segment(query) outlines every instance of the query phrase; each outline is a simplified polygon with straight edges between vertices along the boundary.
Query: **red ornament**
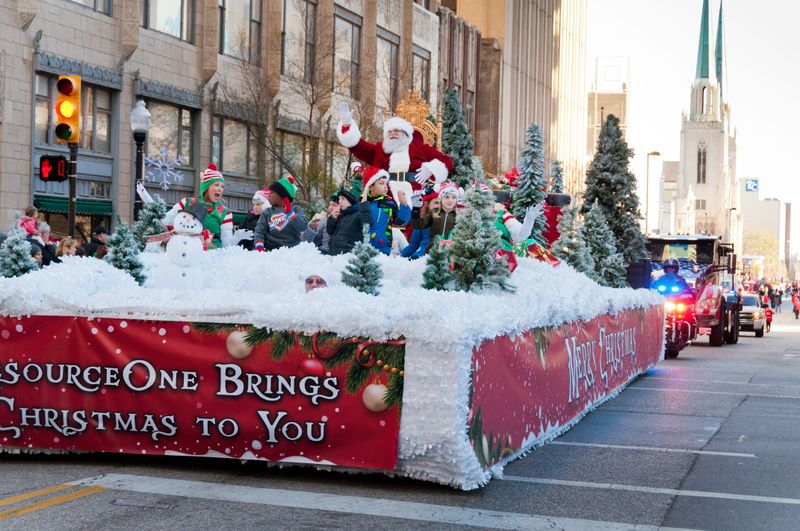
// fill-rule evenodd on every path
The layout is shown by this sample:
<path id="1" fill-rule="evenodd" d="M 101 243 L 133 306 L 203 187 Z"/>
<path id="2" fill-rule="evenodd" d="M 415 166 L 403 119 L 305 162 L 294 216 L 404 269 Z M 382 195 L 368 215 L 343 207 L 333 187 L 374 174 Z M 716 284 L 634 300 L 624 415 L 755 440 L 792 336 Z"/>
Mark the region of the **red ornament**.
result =
<path id="1" fill-rule="evenodd" d="M 320 360 L 313 358 L 307 358 L 302 360 L 300 364 L 300 369 L 304 374 L 312 376 L 323 376 L 325 373 L 325 368 L 323 364 Z"/>

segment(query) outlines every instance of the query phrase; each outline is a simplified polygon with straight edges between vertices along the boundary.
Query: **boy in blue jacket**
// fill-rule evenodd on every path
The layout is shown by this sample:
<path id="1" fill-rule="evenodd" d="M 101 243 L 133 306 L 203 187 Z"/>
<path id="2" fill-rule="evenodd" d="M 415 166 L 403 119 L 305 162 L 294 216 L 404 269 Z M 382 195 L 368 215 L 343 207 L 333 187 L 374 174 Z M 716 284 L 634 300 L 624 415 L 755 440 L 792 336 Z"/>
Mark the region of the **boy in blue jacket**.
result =
<path id="1" fill-rule="evenodd" d="M 411 209 L 406 194 L 402 191 L 398 193 L 399 206 L 392 198 L 388 197 L 388 183 L 389 175 L 387 171 L 368 166 L 364 171 L 362 201 L 360 205 L 363 220 L 369 220 L 369 227 L 370 242 L 377 250 L 386 255 L 390 255 L 392 247 L 392 226 L 405 226 L 411 218 Z"/>

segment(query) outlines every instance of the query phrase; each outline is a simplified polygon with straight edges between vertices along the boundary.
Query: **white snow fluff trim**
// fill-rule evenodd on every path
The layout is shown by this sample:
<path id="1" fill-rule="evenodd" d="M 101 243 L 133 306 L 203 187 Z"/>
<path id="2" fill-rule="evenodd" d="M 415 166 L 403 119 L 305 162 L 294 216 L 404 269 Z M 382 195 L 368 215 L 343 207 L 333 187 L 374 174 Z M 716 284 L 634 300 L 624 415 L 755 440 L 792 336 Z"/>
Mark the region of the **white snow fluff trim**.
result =
<path id="1" fill-rule="evenodd" d="M 408 146 L 403 149 L 401 149 L 390 154 L 389 161 L 389 172 L 407 172 L 410 168 L 410 156 Z"/>
<path id="2" fill-rule="evenodd" d="M 427 168 L 431 173 L 434 177 L 436 183 L 440 183 L 446 180 L 449 173 L 447 168 L 445 164 L 441 161 L 437 159 L 432 160 L 421 164 L 421 167 Z"/>
<path id="3" fill-rule="evenodd" d="M 389 131 L 396 129 L 403 130 L 408 136 L 410 139 L 413 135 L 413 127 L 410 122 L 406 120 L 396 116 L 388 119 L 384 122 L 383 127 L 383 133 L 385 137 Z"/>
<path id="4" fill-rule="evenodd" d="M 336 129 L 337 137 L 342 145 L 347 148 L 355 147 L 361 139 L 361 134 L 357 124 L 353 121 L 351 121 L 347 132 L 343 132 L 343 126 L 342 122 L 339 122 Z"/>
<path id="5" fill-rule="evenodd" d="M 381 169 L 371 176 L 363 187 L 366 191 L 373 184 L 378 180 L 382 178 L 386 178 L 388 180 L 390 177 L 389 173 L 385 170 Z"/>

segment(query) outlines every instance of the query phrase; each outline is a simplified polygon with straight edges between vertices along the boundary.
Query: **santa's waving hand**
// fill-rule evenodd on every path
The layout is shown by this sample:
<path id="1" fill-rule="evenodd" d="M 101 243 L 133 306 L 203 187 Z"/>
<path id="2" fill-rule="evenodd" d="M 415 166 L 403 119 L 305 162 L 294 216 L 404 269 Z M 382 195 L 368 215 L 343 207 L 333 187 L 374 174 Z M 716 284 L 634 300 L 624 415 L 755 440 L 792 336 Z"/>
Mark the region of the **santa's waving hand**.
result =
<path id="1" fill-rule="evenodd" d="M 437 184 L 445 181 L 453 166 L 451 158 L 433 147 L 425 143 L 421 134 L 413 129 L 409 122 L 399 117 L 392 117 L 385 121 L 383 127 L 383 141 L 372 144 L 364 140 L 357 125 L 352 119 L 352 114 L 347 104 L 343 102 L 339 108 L 340 120 L 337 125 L 337 136 L 342 145 L 349 149 L 356 158 L 369 165 L 385 170 L 391 174 L 393 180 L 410 182 L 414 190 L 423 189 L 428 183 Z"/>

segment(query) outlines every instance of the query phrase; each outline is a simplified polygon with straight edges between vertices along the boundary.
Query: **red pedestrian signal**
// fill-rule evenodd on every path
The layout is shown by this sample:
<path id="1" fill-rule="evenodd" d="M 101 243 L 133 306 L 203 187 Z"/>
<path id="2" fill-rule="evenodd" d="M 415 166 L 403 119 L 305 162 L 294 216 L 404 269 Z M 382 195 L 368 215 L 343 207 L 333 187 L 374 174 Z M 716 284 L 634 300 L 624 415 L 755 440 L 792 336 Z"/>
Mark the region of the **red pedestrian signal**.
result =
<path id="1" fill-rule="evenodd" d="M 40 159 L 40 163 L 39 167 L 41 180 L 47 182 L 61 182 L 68 179 L 67 170 L 67 159 L 63 156 L 55 156 L 43 155 Z"/>
<path id="2" fill-rule="evenodd" d="M 57 83 L 57 96 L 55 108 L 56 123 L 55 130 L 56 142 L 78 143 L 79 139 L 79 126 L 81 91 L 81 78 L 78 76 L 59 76 Z"/>

